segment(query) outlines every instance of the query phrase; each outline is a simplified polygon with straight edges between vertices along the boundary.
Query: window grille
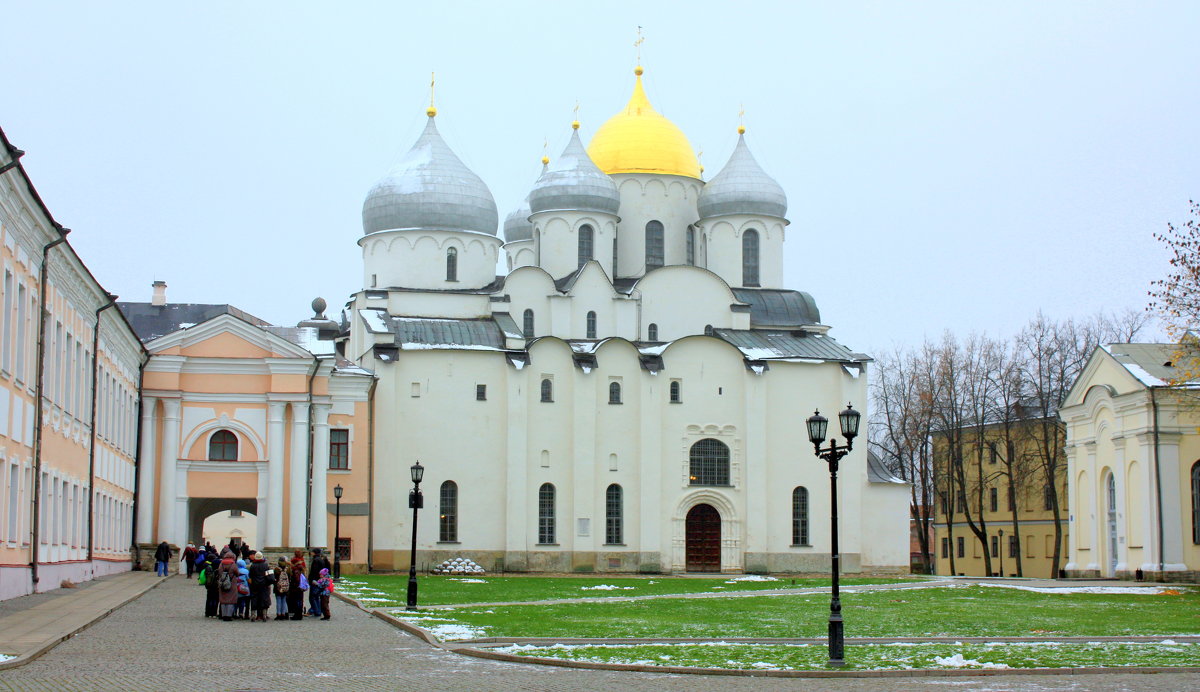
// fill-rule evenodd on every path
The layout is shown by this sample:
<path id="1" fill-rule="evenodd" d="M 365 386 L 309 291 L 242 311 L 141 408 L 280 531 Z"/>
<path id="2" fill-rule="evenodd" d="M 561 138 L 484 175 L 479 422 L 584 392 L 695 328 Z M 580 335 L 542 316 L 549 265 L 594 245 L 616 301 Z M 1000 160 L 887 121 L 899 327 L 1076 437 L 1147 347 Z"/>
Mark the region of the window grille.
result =
<path id="1" fill-rule="evenodd" d="M 352 539 L 348 537 L 337 537 L 336 554 L 338 561 L 350 561 L 352 554 Z"/>
<path id="2" fill-rule="evenodd" d="M 550 379 L 543 379 L 541 383 L 541 402 L 552 402 L 553 398 L 552 383 Z"/>
<path id="3" fill-rule="evenodd" d="M 808 490 L 804 487 L 796 487 L 792 495 L 792 545 L 809 545 Z"/>
<path id="4" fill-rule="evenodd" d="M 652 220 L 646 224 L 645 231 L 646 263 L 646 271 L 664 266 L 664 228 L 662 223 L 656 220 Z"/>
<path id="5" fill-rule="evenodd" d="M 457 249 L 453 247 L 447 249 L 446 258 L 446 281 L 457 281 Z"/>
<path id="6" fill-rule="evenodd" d="M 695 228 L 689 225 L 686 234 L 686 261 L 688 265 L 695 266 Z"/>
<path id="7" fill-rule="evenodd" d="M 446 481 L 441 484 L 440 491 L 439 542 L 458 542 L 457 523 L 458 487 L 453 481 Z"/>
<path id="8" fill-rule="evenodd" d="M 534 314 L 532 309 L 525 309 L 523 315 L 523 338 L 530 339 L 534 338 Z"/>
<path id="9" fill-rule="evenodd" d="M 722 442 L 715 439 L 707 438 L 699 441 L 692 445 L 690 452 L 690 485 L 711 485 L 726 486 L 730 485 L 730 476 L 729 472 L 730 456 L 728 447 Z"/>
<path id="10" fill-rule="evenodd" d="M 658 330 L 658 326 L 655 322 L 648 325 L 647 337 L 650 342 L 655 342 L 659 340 Z"/>
<path id="11" fill-rule="evenodd" d="M 594 231 L 591 226 L 585 224 L 579 228 L 578 243 L 578 266 L 581 267 L 587 262 L 593 258 Z"/>
<path id="12" fill-rule="evenodd" d="M 543 544 L 555 544 L 555 488 L 552 484 L 546 483 L 539 488 L 539 508 L 538 543 Z"/>
<path id="13" fill-rule="evenodd" d="M 678 381 L 672 381 L 669 388 L 670 396 L 670 403 L 681 403 L 681 383 Z"/>
<path id="14" fill-rule="evenodd" d="M 486 384 L 476 384 L 476 401 L 486 401 Z"/>
<path id="15" fill-rule="evenodd" d="M 759 236 L 757 231 L 751 229 L 744 232 L 742 237 L 743 263 L 743 286 L 760 286 L 759 267 Z"/>
<path id="16" fill-rule="evenodd" d="M 593 311 L 589 311 L 586 316 L 586 338 L 591 339 L 597 338 L 597 314 Z"/>
<path id="17" fill-rule="evenodd" d="M 623 522 L 622 489 L 620 485 L 614 484 L 607 487 L 606 496 L 606 544 L 614 545 L 623 543 Z"/>
<path id="18" fill-rule="evenodd" d="M 609 404 L 621 404 L 621 385 L 617 382 L 611 382 L 609 386 Z"/>

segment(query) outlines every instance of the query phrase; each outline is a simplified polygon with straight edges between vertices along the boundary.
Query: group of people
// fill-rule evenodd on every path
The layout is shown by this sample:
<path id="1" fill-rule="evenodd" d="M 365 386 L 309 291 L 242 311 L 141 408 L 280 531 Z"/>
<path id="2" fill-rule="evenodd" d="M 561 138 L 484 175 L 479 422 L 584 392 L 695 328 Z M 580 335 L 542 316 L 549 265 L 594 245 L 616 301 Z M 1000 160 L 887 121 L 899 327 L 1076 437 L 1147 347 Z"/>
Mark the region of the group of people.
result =
<path id="1" fill-rule="evenodd" d="M 325 620 L 331 619 L 330 598 L 335 586 L 330 574 L 331 564 L 320 548 L 312 548 L 312 565 L 306 566 L 303 550 L 297 549 L 290 561 L 281 556 L 272 568 L 261 553 L 252 550 L 245 544 L 224 547 L 219 551 L 209 543 L 198 548 L 190 543 L 183 553 L 189 579 L 194 572 L 199 574 L 198 581 L 206 590 L 205 617 L 219 617 L 223 621 L 242 620 L 266 622 L 273 594 L 275 605 L 275 620 L 302 620 L 305 616 L 305 592 L 309 593 L 307 615 Z"/>

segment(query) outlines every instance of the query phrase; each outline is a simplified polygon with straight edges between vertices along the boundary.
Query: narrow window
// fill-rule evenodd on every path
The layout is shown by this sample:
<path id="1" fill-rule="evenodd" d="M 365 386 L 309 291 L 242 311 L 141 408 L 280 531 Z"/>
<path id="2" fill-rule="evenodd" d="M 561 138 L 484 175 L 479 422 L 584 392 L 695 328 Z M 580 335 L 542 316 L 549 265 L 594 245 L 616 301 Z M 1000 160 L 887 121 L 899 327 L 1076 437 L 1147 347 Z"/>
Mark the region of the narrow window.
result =
<path id="1" fill-rule="evenodd" d="M 235 434 L 227 430 L 219 430 L 210 437 L 208 455 L 208 460 L 225 461 L 236 461 L 238 458 L 238 442 Z"/>
<path id="2" fill-rule="evenodd" d="M 534 312 L 530 309 L 525 309 L 523 315 L 523 338 L 530 339 L 534 338 Z"/>
<path id="3" fill-rule="evenodd" d="M 941 558 L 949 558 L 949 538 L 943 537 L 941 540 Z"/>
<path id="4" fill-rule="evenodd" d="M 444 481 L 440 488 L 440 511 L 439 542 L 457 542 L 457 519 L 458 489 L 456 484 L 452 481 Z"/>
<path id="5" fill-rule="evenodd" d="M 1191 474 L 1192 523 L 1192 539 L 1194 544 L 1200 545 L 1200 460 L 1192 465 Z"/>
<path id="6" fill-rule="evenodd" d="M 963 537 L 959 536 L 960 537 L 956 537 L 956 552 L 958 558 L 965 558 L 965 545 Z"/>
<path id="7" fill-rule="evenodd" d="M 597 317 L 595 311 L 589 311 L 586 316 L 586 338 L 591 339 L 597 338 Z"/>
<path id="8" fill-rule="evenodd" d="M 690 458 L 689 479 L 691 485 L 709 485 L 728 486 L 730 482 L 729 466 L 730 460 L 728 447 L 721 441 L 709 438 L 705 438 L 693 444 L 690 450 Z"/>
<path id="9" fill-rule="evenodd" d="M 657 323 L 650 323 L 648 326 L 647 337 L 649 341 L 655 342 L 659 340 L 658 327 Z"/>
<path id="10" fill-rule="evenodd" d="M 795 487 L 792 496 L 792 545 L 809 545 L 808 490 L 804 487 Z"/>
<path id="11" fill-rule="evenodd" d="M 1016 510 L 1015 493 L 1015 489 L 1010 488 L 1007 494 L 1007 510 L 1011 512 Z"/>
<path id="12" fill-rule="evenodd" d="M 620 485 L 612 484 L 606 489 L 606 544 L 618 545 L 623 543 L 623 522 L 622 489 Z"/>
<path id="13" fill-rule="evenodd" d="M 21 283 L 17 289 L 17 333 L 16 360 L 14 370 L 15 377 L 18 382 L 24 382 L 28 378 L 25 366 L 26 361 L 25 356 L 27 328 L 26 287 Z"/>
<path id="14" fill-rule="evenodd" d="M 686 232 L 686 261 L 688 265 L 695 266 L 695 231 L 693 226 L 689 225 Z"/>
<path id="15" fill-rule="evenodd" d="M 486 401 L 486 384 L 476 384 L 476 401 Z"/>
<path id="16" fill-rule="evenodd" d="M 453 282 L 457 282 L 457 249 L 451 246 L 446 253 L 446 281 Z"/>
<path id="17" fill-rule="evenodd" d="M 994 535 L 990 537 L 990 541 L 991 547 L 990 553 L 993 558 L 999 557 L 999 540 L 998 536 Z"/>
<path id="18" fill-rule="evenodd" d="M 555 544 L 555 487 L 549 483 L 544 483 L 539 490 L 539 501 L 538 544 Z"/>
<path id="19" fill-rule="evenodd" d="M 645 228 L 646 271 L 664 266 L 664 228 L 661 222 L 652 219 Z"/>
<path id="20" fill-rule="evenodd" d="M 618 241 L 616 236 L 614 234 L 614 238 L 612 248 L 612 278 L 615 280 L 617 276 L 618 264 Z"/>
<path id="21" fill-rule="evenodd" d="M 609 386 L 609 404 L 621 404 L 621 385 L 617 382 L 611 382 Z"/>
<path id="22" fill-rule="evenodd" d="M 743 285 L 756 287 L 760 285 L 759 268 L 759 236 L 757 231 L 751 229 L 744 232 L 742 237 L 743 263 Z"/>
<path id="23" fill-rule="evenodd" d="M 956 513 L 965 513 L 966 501 L 965 493 L 959 492 L 957 496 L 957 502 Z"/>
<path id="24" fill-rule="evenodd" d="M 992 442 L 988 444 L 990 451 L 989 463 L 996 464 L 998 460 L 999 455 L 996 443 Z"/>
<path id="25" fill-rule="evenodd" d="M 1019 556 L 1019 537 L 1011 534 L 1008 541 L 1008 553 L 1010 558 L 1015 558 Z"/>
<path id="26" fill-rule="evenodd" d="M 670 383 L 669 392 L 669 399 L 670 403 L 681 403 L 681 381 L 675 380 Z"/>
<path id="27" fill-rule="evenodd" d="M 578 238 L 578 266 L 581 267 L 593 258 L 594 231 L 590 225 L 585 224 L 580 227 Z"/>
<path id="28" fill-rule="evenodd" d="M 349 429 L 343 429 L 335 428 L 330 430 L 329 455 L 329 469 L 349 469 Z"/>
<path id="29" fill-rule="evenodd" d="M 553 398 L 552 381 L 548 378 L 542 380 L 540 393 L 541 395 L 541 402 L 553 402 Z"/>
<path id="30" fill-rule="evenodd" d="M 1053 509 L 1054 495 L 1054 487 L 1048 484 L 1044 486 L 1044 511 L 1050 511 Z"/>
<path id="31" fill-rule="evenodd" d="M 7 372 L 11 371 L 12 311 L 13 297 L 12 293 L 13 285 L 13 278 L 12 273 L 6 270 L 4 275 L 3 294 L 3 319 L 2 352 L 0 356 L 0 367 Z"/>
<path id="32" fill-rule="evenodd" d="M 998 511 L 998 489 L 992 486 L 989 490 L 989 511 L 994 512 Z"/>

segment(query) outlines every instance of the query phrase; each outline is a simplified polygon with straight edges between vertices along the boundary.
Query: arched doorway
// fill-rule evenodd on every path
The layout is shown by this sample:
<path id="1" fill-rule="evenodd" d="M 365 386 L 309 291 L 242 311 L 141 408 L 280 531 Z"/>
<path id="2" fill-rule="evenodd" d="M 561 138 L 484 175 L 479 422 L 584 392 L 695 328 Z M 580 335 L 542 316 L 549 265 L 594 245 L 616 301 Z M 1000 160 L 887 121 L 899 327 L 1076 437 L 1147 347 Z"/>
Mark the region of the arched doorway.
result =
<path id="1" fill-rule="evenodd" d="M 207 526 L 220 533 L 207 536 L 218 549 L 235 536 L 256 548 L 261 547 L 258 543 L 261 537 L 258 530 L 257 503 L 255 499 L 247 498 L 190 498 L 188 504 L 187 542 L 201 541 L 206 525 L 215 523 L 208 519 L 222 519 L 218 515 L 223 515 L 223 521 L 218 521 L 216 526 Z"/>
<path id="2" fill-rule="evenodd" d="M 686 570 L 690 572 L 720 572 L 721 564 L 721 518 L 719 512 L 709 504 L 698 504 L 689 510 L 686 517 Z"/>

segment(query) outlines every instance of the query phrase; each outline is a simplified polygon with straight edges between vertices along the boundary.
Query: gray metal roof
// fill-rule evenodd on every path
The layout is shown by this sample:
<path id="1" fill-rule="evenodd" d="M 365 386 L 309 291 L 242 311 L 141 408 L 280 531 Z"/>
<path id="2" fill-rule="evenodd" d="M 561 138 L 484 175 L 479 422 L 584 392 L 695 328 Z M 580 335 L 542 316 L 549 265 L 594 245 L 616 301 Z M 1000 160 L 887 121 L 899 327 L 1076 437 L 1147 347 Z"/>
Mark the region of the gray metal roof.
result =
<path id="1" fill-rule="evenodd" d="M 430 116 L 424 131 L 410 150 L 370 191 L 364 203 L 362 211 L 364 234 L 391 229 L 466 230 L 496 235 L 499 214 L 487 185 L 459 159 L 442 139 L 435 126 L 435 118 Z"/>
<path id="2" fill-rule="evenodd" d="M 738 300 L 751 305 L 751 324 L 756 327 L 787 327 L 814 324 L 820 324 L 820 313 L 812 296 L 804 292 L 782 289 L 731 288 Z"/>
<path id="3" fill-rule="evenodd" d="M 869 482 L 874 483 L 902 484 L 907 482 L 891 473 L 874 451 L 868 448 L 867 469 Z"/>
<path id="4" fill-rule="evenodd" d="M 726 214 L 753 214 L 784 218 L 788 209 L 786 195 L 781 186 L 761 168 L 746 145 L 744 135 L 739 135 L 738 142 L 729 160 L 719 173 L 706 183 L 697 199 L 697 208 L 701 219 Z"/>
<path id="5" fill-rule="evenodd" d="M 867 359 L 861 354 L 855 353 L 828 336 L 821 334 L 805 334 L 784 330 L 748 330 L 716 329 L 713 334 L 738 348 L 748 360 L 767 360 L 792 359 L 857 363 Z"/>
<path id="6" fill-rule="evenodd" d="M 506 242 L 512 242 L 532 239 L 533 225 L 528 219 L 532 213 L 527 195 L 521 206 L 507 215 L 504 222 L 504 238 Z"/>
<path id="7" fill-rule="evenodd" d="M 620 194 L 611 178 L 600 170 L 589 157 L 579 138 L 578 129 L 575 129 L 567 146 L 559 158 L 551 162 L 535 184 L 529 196 L 530 209 L 535 213 L 550 210 L 565 210 L 596 211 L 617 214 L 620 204 Z"/>
<path id="8" fill-rule="evenodd" d="M 1177 344 L 1143 343 L 1113 343 L 1101 347 L 1106 351 L 1144 385 L 1148 387 L 1156 387 L 1167 386 L 1185 377 L 1184 371 L 1175 365 L 1180 352 L 1189 348 Z"/>
<path id="9" fill-rule="evenodd" d="M 380 333 L 379 326 L 394 336 L 394 344 L 402 350 L 505 350 L 505 337 L 502 329 L 494 319 L 452 319 L 417 317 L 389 316 L 384 310 L 359 310 L 373 332 Z"/>
<path id="10" fill-rule="evenodd" d="M 263 327 L 269 326 L 268 322 L 227 304 L 192 304 L 170 303 L 159 306 L 141 302 L 127 302 L 119 301 L 117 305 L 133 328 L 139 339 L 145 343 L 179 330 L 201 323 L 223 314 L 229 314 L 256 326 Z"/>

